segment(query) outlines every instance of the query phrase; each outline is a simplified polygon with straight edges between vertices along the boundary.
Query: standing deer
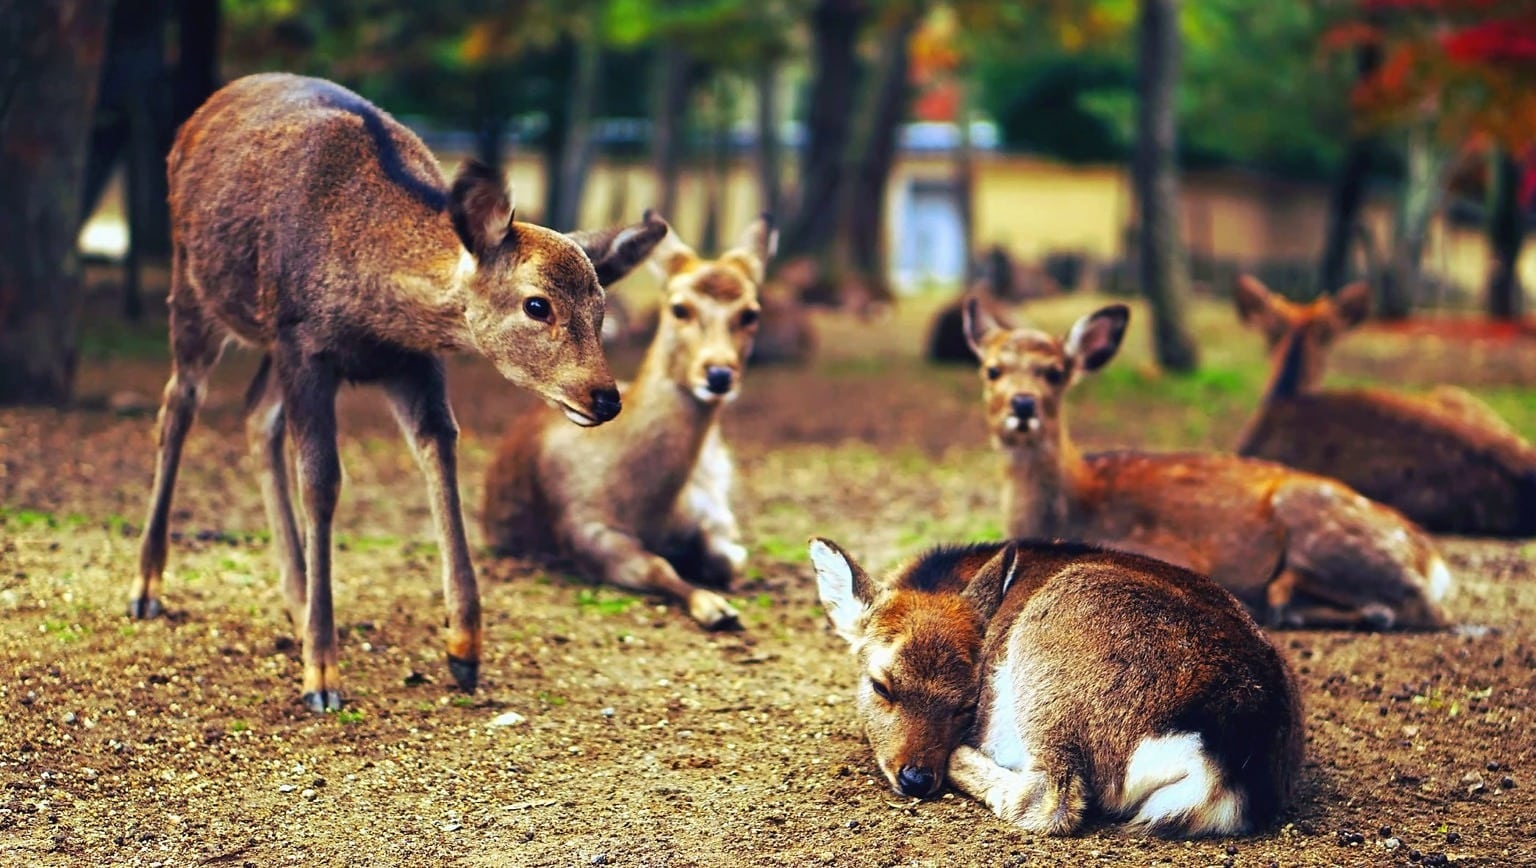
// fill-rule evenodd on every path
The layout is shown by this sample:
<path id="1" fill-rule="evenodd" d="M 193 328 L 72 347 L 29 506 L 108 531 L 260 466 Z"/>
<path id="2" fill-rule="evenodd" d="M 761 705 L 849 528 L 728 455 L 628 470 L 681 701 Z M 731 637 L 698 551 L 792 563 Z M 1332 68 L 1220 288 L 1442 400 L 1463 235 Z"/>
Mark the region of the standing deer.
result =
<path id="1" fill-rule="evenodd" d="M 434 157 L 414 134 L 359 96 L 330 82 L 284 74 L 261 74 L 239 79 L 217 92 L 181 127 L 168 161 L 174 256 L 169 304 L 173 366 L 159 417 L 155 480 L 129 610 L 133 618 L 158 616 L 169 512 L 182 447 L 213 367 L 229 341 L 260 347 L 266 352 L 245 397 L 250 451 L 260 464 L 262 492 L 290 617 L 303 636 L 303 701 L 313 712 L 340 708 L 342 697 L 330 583 L 332 521 L 341 485 L 334 396 L 343 381 L 381 384 L 424 473 L 441 549 L 448 618 L 447 663 L 460 688 L 475 689 L 481 648 L 480 605 L 461 516 L 454 451 L 458 428 L 447 400 L 441 351 L 472 350 L 488 358 L 504 377 L 555 402 L 578 425 L 598 425 L 617 416 L 621 401 L 599 343 L 604 283 L 620 277 L 641 261 L 669 229 L 663 221 L 571 237 L 515 220 L 504 177 L 477 162 L 465 164 L 449 188 Z M 292 510 L 284 451 L 285 432 L 293 440 L 304 523 L 302 534 Z"/>
<path id="2" fill-rule="evenodd" d="M 922 798 L 934 795 L 946 780 L 986 804 L 1001 818 L 1038 833 L 1076 833 L 1091 809 L 1146 832 L 1184 836 L 1242 834 L 1272 823 L 1288 801 L 1302 756 L 1303 726 L 1297 686 L 1279 653 L 1232 595 L 1199 574 L 1150 558 L 1077 544 L 1020 541 L 933 549 L 898 569 L 878 585 L 834 542 L 815 538 L 809 545 L 823 607 L 835 629 L 851 646 L 861 668 L 856 707 L 879 767 L 897 794 Z"/>
<path id="3" fill-rule="evenodd" d="M 625 588 L 662 594 L 684 603 L 694 620 L 709 630 L 737 626 L 740 615 L 716 589 L 727 588 L 747 556 L 728 499 L 733 466 L 718 429 L 720 408 L 739 394 L 742 370 L 759 324 L 759 288 L 777 236 L 767 215 L 750 225 L 736 247 L 715 260 L 705 260 L 670 234 L 649 261 L 662 272 L 664 301 L 654 337 L 633 383 L 624 390 L 625 414 L 603 429 L 581 430 L 555 424 L 551 413 L 518 421 L 500 444 L 487 476 L 483 517 L 485 537 L 493 550 L 504 555 L 565 554 L 596 579 Z"/>
<path id="4" fill-rule="evenodd" d="M 1485 404 L 1461 388 L 1440 387 L 1423 398 L 1379 389 L 1320 390 L 1325 358 L 1336 339 L 1368 318 L 1371 299 L 1368 284 L 1357 283 L 1305 305 L 1293 303 L 1269 291 L 1259 280 L 1245 275 L 1238 278 L 1234 297 L 1241 321 L 1263 334 L 1272 352 L 1271 376 L 1262 402 L 1237 444 L 1239 454 L 1271 460 L 1342 481 L 1372 499 L 1390 505 L 1433 532 L 1519 537 L 1536 535 L 1536 449 Z"/>
<path id="5" fill-rule="evenodd" d="M 1139 552 L 1210 576 L 1271 625 L 1431 628 L 1443 625 L 1439 604 L 1453 585 L 1449 571 L 1426 534 L 1395 511 L 1360 496 L 1343 484 L 1269 462 L 1222 454 L 1161 454 L 1127 451 L 1082 455 L 1068 433 L 1064 410 L 1065 393 L 1084 374 L 1098 370 L 1117 353 L 1130 313 L 1118 303 L 1081 318 L 1062 340 L 1032 329 L 1005 329 L 974 300 L 966 309 L 966 332 L 980 360 L 986 413 L 995 444 L 1007 455 L 1007 528 L 1010 536 L 1072 539 Z"/>

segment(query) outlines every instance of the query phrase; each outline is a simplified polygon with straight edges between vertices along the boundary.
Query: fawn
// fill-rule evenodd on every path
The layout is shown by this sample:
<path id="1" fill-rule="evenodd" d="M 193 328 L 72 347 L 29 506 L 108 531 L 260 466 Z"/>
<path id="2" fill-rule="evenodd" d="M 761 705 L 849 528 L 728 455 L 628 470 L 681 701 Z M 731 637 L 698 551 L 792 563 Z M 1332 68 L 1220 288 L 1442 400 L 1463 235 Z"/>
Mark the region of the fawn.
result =
<path id="1" fill-rule="evenodd" d="M 733 468 L 716 421 L 722 406 L 738 396 L 742 370 L 759 323 L 758 292 L 778 236 L 766 214 L 747 229 L 736 247 L 714 260 L 705 260 L 670 233 L 649 261 L 663 273 L 665 299 L 654 336 L 633 383 L 624 388 L 625 414 L 602 429 L 582 430 L 555 425 L 551 414 L 519 420 L 499 445 L 487 475 L 483 519 L 486 540 L 494 551 L 503 555 L 560 554 L 571 556 L 582 570 L 597 579 L 629 589 L 660 593 L 684 603 L 690 615 L 707 629 L 737 627 L 740 615 L 716 589 L 726 589 L 747 557 L 728 500 Z"/>
<path id="2" fill-rule="evenodd" d="M 342 699 L 330 582 L 332 521 L 341 486 L 334 396 L 343 381 L 381 384 L 424 473 L 441 547 L 448 620 L 447 663 L 460 688 L 475 689 L 481 645 L 480 606 L 461 515 L 455 455 L 458 428 L 447 399 L 441 351 L 472 350 L 490 359 L 503 376 L 559 405 L 579 425 L 599 425 L 618 414 L 621 401 L 599 342 L 604 282 L 618 279 L 640 262 L 669 230 L 663 220 L 572 237 L 516 221 L 504 178 L 479 163 L 463 165 L 449 188 L 433 155 L 414 134 L 356 94 L 327 81 L 282 74 L 257 74 L 220 89 L 181 127 L 168 161 L 174 254 L 169 303 L 173 365 L 157 424 L 159 445 L 152 497 L 129 609 L 133 618 L 159 615 L 170 506 L 182 447 L 211 371 L 229 341 L 260 347 L 265 353 L 245 398 L 250 453 L 260 462 L 260 481 L 289 615 L 303 637 L 303 701 L 313 712 L 340 708 Z M 293 440 L 304 526 L 301 532 L 290 503 L 284 433 Z"/>
<path id="3" fill-rule="evenodd" d="M 1394 507 L 1430 531 L 1495 536 L 1536 536 L 1536 449 L 1485 404 L 1459 387 L 1439 387 L 1423 398 L 1380 389 L 1320 390 L 1325 358 L 1335 339 L 1367 319 L 1372 301 L 1368 284 L 1358 282 L 1303 306 L 1271 293 L 1259 280 L 1245 275 L 1238 278 L 1234 297 L 1241 322 L 1262 332 L 1272 352 L 1271 374 L 1263 401 L 1241 435 L 1237 452 L 1338 479 L 1370 498 Z"/>
<path id="4" fill-rule="evenodd" d="M 1451 575 L 1427 535 L 1397 512 L 1364 498 L 1341 483 L 1265 461 L 1222 454 L 1158 454 L 1130 451 L 1081 455 L 1067 431 L 1064 408 L 1065 392 L 1085 374 L 1099 369 L 1117 353 L 1130 315 L 1127 307 L 1116 303 L 1079 319 L 1062 340 L 1032 329 L 1007 329 L 974 300 L 966 306 L 966 332 L 981 362 L 985 407 L 994 442 L 1007 455 L 1007 532 L 1012 536 L 1074 539 L 1154 556 L 1209 576 L 1271 625 L 1430 628 L 1443 626 L 1439 603 L 1451 589 Z"/>
<path id="5" fill-rule="evenodd" d="M 1147 832 L 1188 836 L 1247 833 L 1273 822 L 1288 800 L 1302 756 L 1303 726 L 1297 686 L 1283 658 L 1233 596 L 1201 575 L 1151 558 L 1074 543 L 1014 541 L 932 549 L 876 583 L 841 548 L 822 538 L 809 544 L 822 604 L 834 629 L 849 643 L 860 665 L 857 710 L 881 771 L 898 794 L 926 798 L 938 792 L 945 779 L 987 805 L 1002 819 L 1045 834 L 1072 834 L 1092 809 Z"/>

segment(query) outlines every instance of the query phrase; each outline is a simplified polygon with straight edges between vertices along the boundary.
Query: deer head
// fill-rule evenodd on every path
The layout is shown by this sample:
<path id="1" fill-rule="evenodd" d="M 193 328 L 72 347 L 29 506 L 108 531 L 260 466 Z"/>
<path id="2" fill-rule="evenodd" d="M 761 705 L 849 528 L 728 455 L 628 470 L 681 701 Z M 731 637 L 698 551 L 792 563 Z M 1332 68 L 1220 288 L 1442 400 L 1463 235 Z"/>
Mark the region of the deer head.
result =
<path id="1" fill-rule="evenodd" d="M 1327 352 L 1340 335 L 1358 326 L 1368 318 L 1371 307 L 1371 293 L 1369 285 L 1363 281 L 1349 284 L 1332 296 L 1324 295 L 1308 304 L 1298 304 L 1275 294 L 1256 278 L 1244 274 L 1238 277 L 1233 298 L 1240 320 L 1247 326 L 1261 332 L 1271 350 L 1289 373 L 1283 392 L 1303 392 L 1313 390 L 1321 384 Z"/>
<path id="2" fill-rule="evenodd" d="M 473 160 L 461 167 L 451 187 L 449 209 L 455 229 L 465 247 L 459 275 L 465 302 L 464 318 L 475 348 L 491 361 L 505 378 L 544 397 L 580 426 L 598 425 L 615 417 L 620 409 L 619 395 L 600 342 L 604 305 L 604 284 L 619 279 L 646 258 L 669 232 L 667 222 L 649 215 L 641 223 L 600 232 L 567 234 L 515 220 L 511 196 L 501 174 Z"/>
<path id="3" fill-rule="evenodd" d="M 966 339 L 980 360 L 987 421 L 997 445 L 1006 448 L 1037 447 L 1059 443 L 1062 436 L 1061 410 L 1064 393 L 1083 373 L 1095 371 L 1112 359 L 1121 345 L 1130 312 L 1124 304 L 1112 304 L 1079 319 L 1063 339 L 1029 328 L 1007 329 L 973 297 L 965 299 L 964 322 Z"/>
<path id="4" fill-rule="evenodd" d="M 878 586 L 848 554 L 830 540 L 816 538 L 808 545 L 822 605 L 835 631 L 848 642 L 859 664 L 857 711 L 880 770 L 897 793 L 920 798 L 934 795 L 945 783 L 950 755 L 972 726 L 980 690 L 978 671 L 986 622 L 996 610 L 1016 570 L 1016 551 L 1007 544 L 965 583 L 939 582 L 944 586 L 964 587 L 961 592 L 903 587 L 899 581 Z"/>
<path id="5" fill-rule="evenodd" d="M 668 379 L 705 405 L 716 405 L 732 400 L 738 395 L 741 373 L 757 330 L 761 309 L 758 296 L 768 261 L 777 246 L 777 233 L 769 216 L 765 214 L 750 225 L 735 245 L 715 260 L 706 260 L 672 234 L 649 260 L 662 276 L 664 299 L 651 357 L 663 360 Z"/>

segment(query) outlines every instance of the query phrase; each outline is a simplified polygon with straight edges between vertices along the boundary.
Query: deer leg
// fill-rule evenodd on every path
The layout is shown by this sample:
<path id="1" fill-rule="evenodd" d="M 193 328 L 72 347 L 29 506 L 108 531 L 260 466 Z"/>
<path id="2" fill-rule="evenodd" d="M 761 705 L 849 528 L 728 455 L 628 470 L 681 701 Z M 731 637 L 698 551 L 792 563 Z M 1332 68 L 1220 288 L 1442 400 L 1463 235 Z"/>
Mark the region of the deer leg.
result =
<path id="1" fill-rule="evenodd" d="M 343 703 L 338 666 L 339 657 L 330 580 L 333 518 L 341 486 L 341 471 L 337 447 L 335 404 L 338 381 L 334 371 L 304 359 L 289 365 L 281 354 L 276 360 L 288 432 L 295 446 L 298 482 L 304 510 L 305 530 L 303 540 L 305 552 L 306 602 L 302 624 L 303 662 L 303 703 L 313 712 L 337 710 Z"/>
<path id="2" fill-rule="evenodd" d="M 633 536 L 595 521 L 581 527 L 572 540 L 574 553 L 606 582 L 632 590 L 665 595 L 685 604 L 691 617 L 707 629 L 733 629 L 739 626 L 739 614 L 723 596 L 714 591 L 694 586 L 683 580 L 665 559 L 646 550 L 642 543 Z"/>
<path id="3" fill-rule="evenodd" d="M 700 584 L 719 589 L 729 588 L 738 572 L 745 564 L 748 552 L 740 541 L 740 530 L 729 503 L 729 491 L 733 467 L 729 454 L 717 431 L 712 431 L 705 443 L 690 479 L 679 498 L 675 523 L 676 557 L 667 557 L 678 571 Z"/>
<path id="4" fill-rule="evenodd" d="M 167 557 L 169 516 L 183 446 L 205 392 L 207 377 L 220 356 L 225 337 L 217 325 L 209 322 L 195 304 L 179 302 L 178 290 L 185 286 L 183 258 L 178 253 L 173 269 L 174 281 L 170 318 L 173 370 L 164 390 L 163 402 L 157 418 L 157 456 L 150 506 L 141 539 L 139 573 L 132 586 L 128 610 L 129 617 L 140 619 L 154 618 L 163 611 L 159 595 Z"/>
<path id="5" fill-rule="evenodd" d="M 429 499 L 440 543 L 445 601 L 449 615 L 446 645 L 448 667 L 458 686 L 467 692 L 476 690 L 482 646 L 481 609 L 476 579 L 469 553 L 458 487 L 455 448 L 459 430 L 449 405 L 441 360 L 424 355 L 402 373 L 384 384 L 394 413 L 426 479 Z"/>
<path id="6" fill-rule="evenodd" d="M 999 818 L 1034 832 L 1056 835 L 1070 834 L 1080 826 L 1087 804 L 1086 785 L 1082 777 L 1067 762 L 1051 763 L 1053 770 L 1041 770 L 1038 760 L 1032 760 L 1029 767 L 1019 770 L 1005 768 L 974 747 L 962 744 L 951 753 L 948 776 L 954 786 L 986 804 Z"/>
<path id="7" fill-rule="evenodd" d="M 306 593 L 302 543 L 293 512 L 289 487 L 289 476 L 284 447 L 285 419 L 281 390 L 271 375 L 272 359 L 268 354 L 263 359 L 247 391 L 245 406 L 249 451 L 258 464 L 261 492 L 291 624 L 296 631 L 304 624 Z"/>

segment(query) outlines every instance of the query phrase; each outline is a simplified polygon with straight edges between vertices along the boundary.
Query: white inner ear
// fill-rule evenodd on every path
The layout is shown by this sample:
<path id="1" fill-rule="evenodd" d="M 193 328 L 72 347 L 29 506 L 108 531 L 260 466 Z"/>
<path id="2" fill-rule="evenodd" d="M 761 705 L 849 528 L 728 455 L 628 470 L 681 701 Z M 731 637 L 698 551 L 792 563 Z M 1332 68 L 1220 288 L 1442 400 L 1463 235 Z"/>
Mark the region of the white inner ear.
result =
<path id="1" fill-rule="evenodd" d="M 667 233 L 656 245 L 652 250 L 646 262 L 653 272 L 664 281 L 669 277 L 668 265 L 677 255 L 696 256 L 694 250 L 679 238 L 675 229 L 669 226 Z"/>
<path id="2" fill-rule="evenodd" d="M 856 624 L 866 607 L 854 594 L 854 577 L 851 565 L 841 554 L 820 540 L 813 540 L 809 546 L 809 555 L 817 575 L 818 591 L 822 605 L 835 629 L 843 638 L 851 643 L 857 638 Z"/>
<path id="3" fill-rule="evenodd" d="M 1080 318 L 1071 328 L 1064 345 L 1065 353 L 1074 358 L 1081 358 L 1084 350 L 1083 345 L 1093 325 L 1093 315 L 1090 314 Z"/>

